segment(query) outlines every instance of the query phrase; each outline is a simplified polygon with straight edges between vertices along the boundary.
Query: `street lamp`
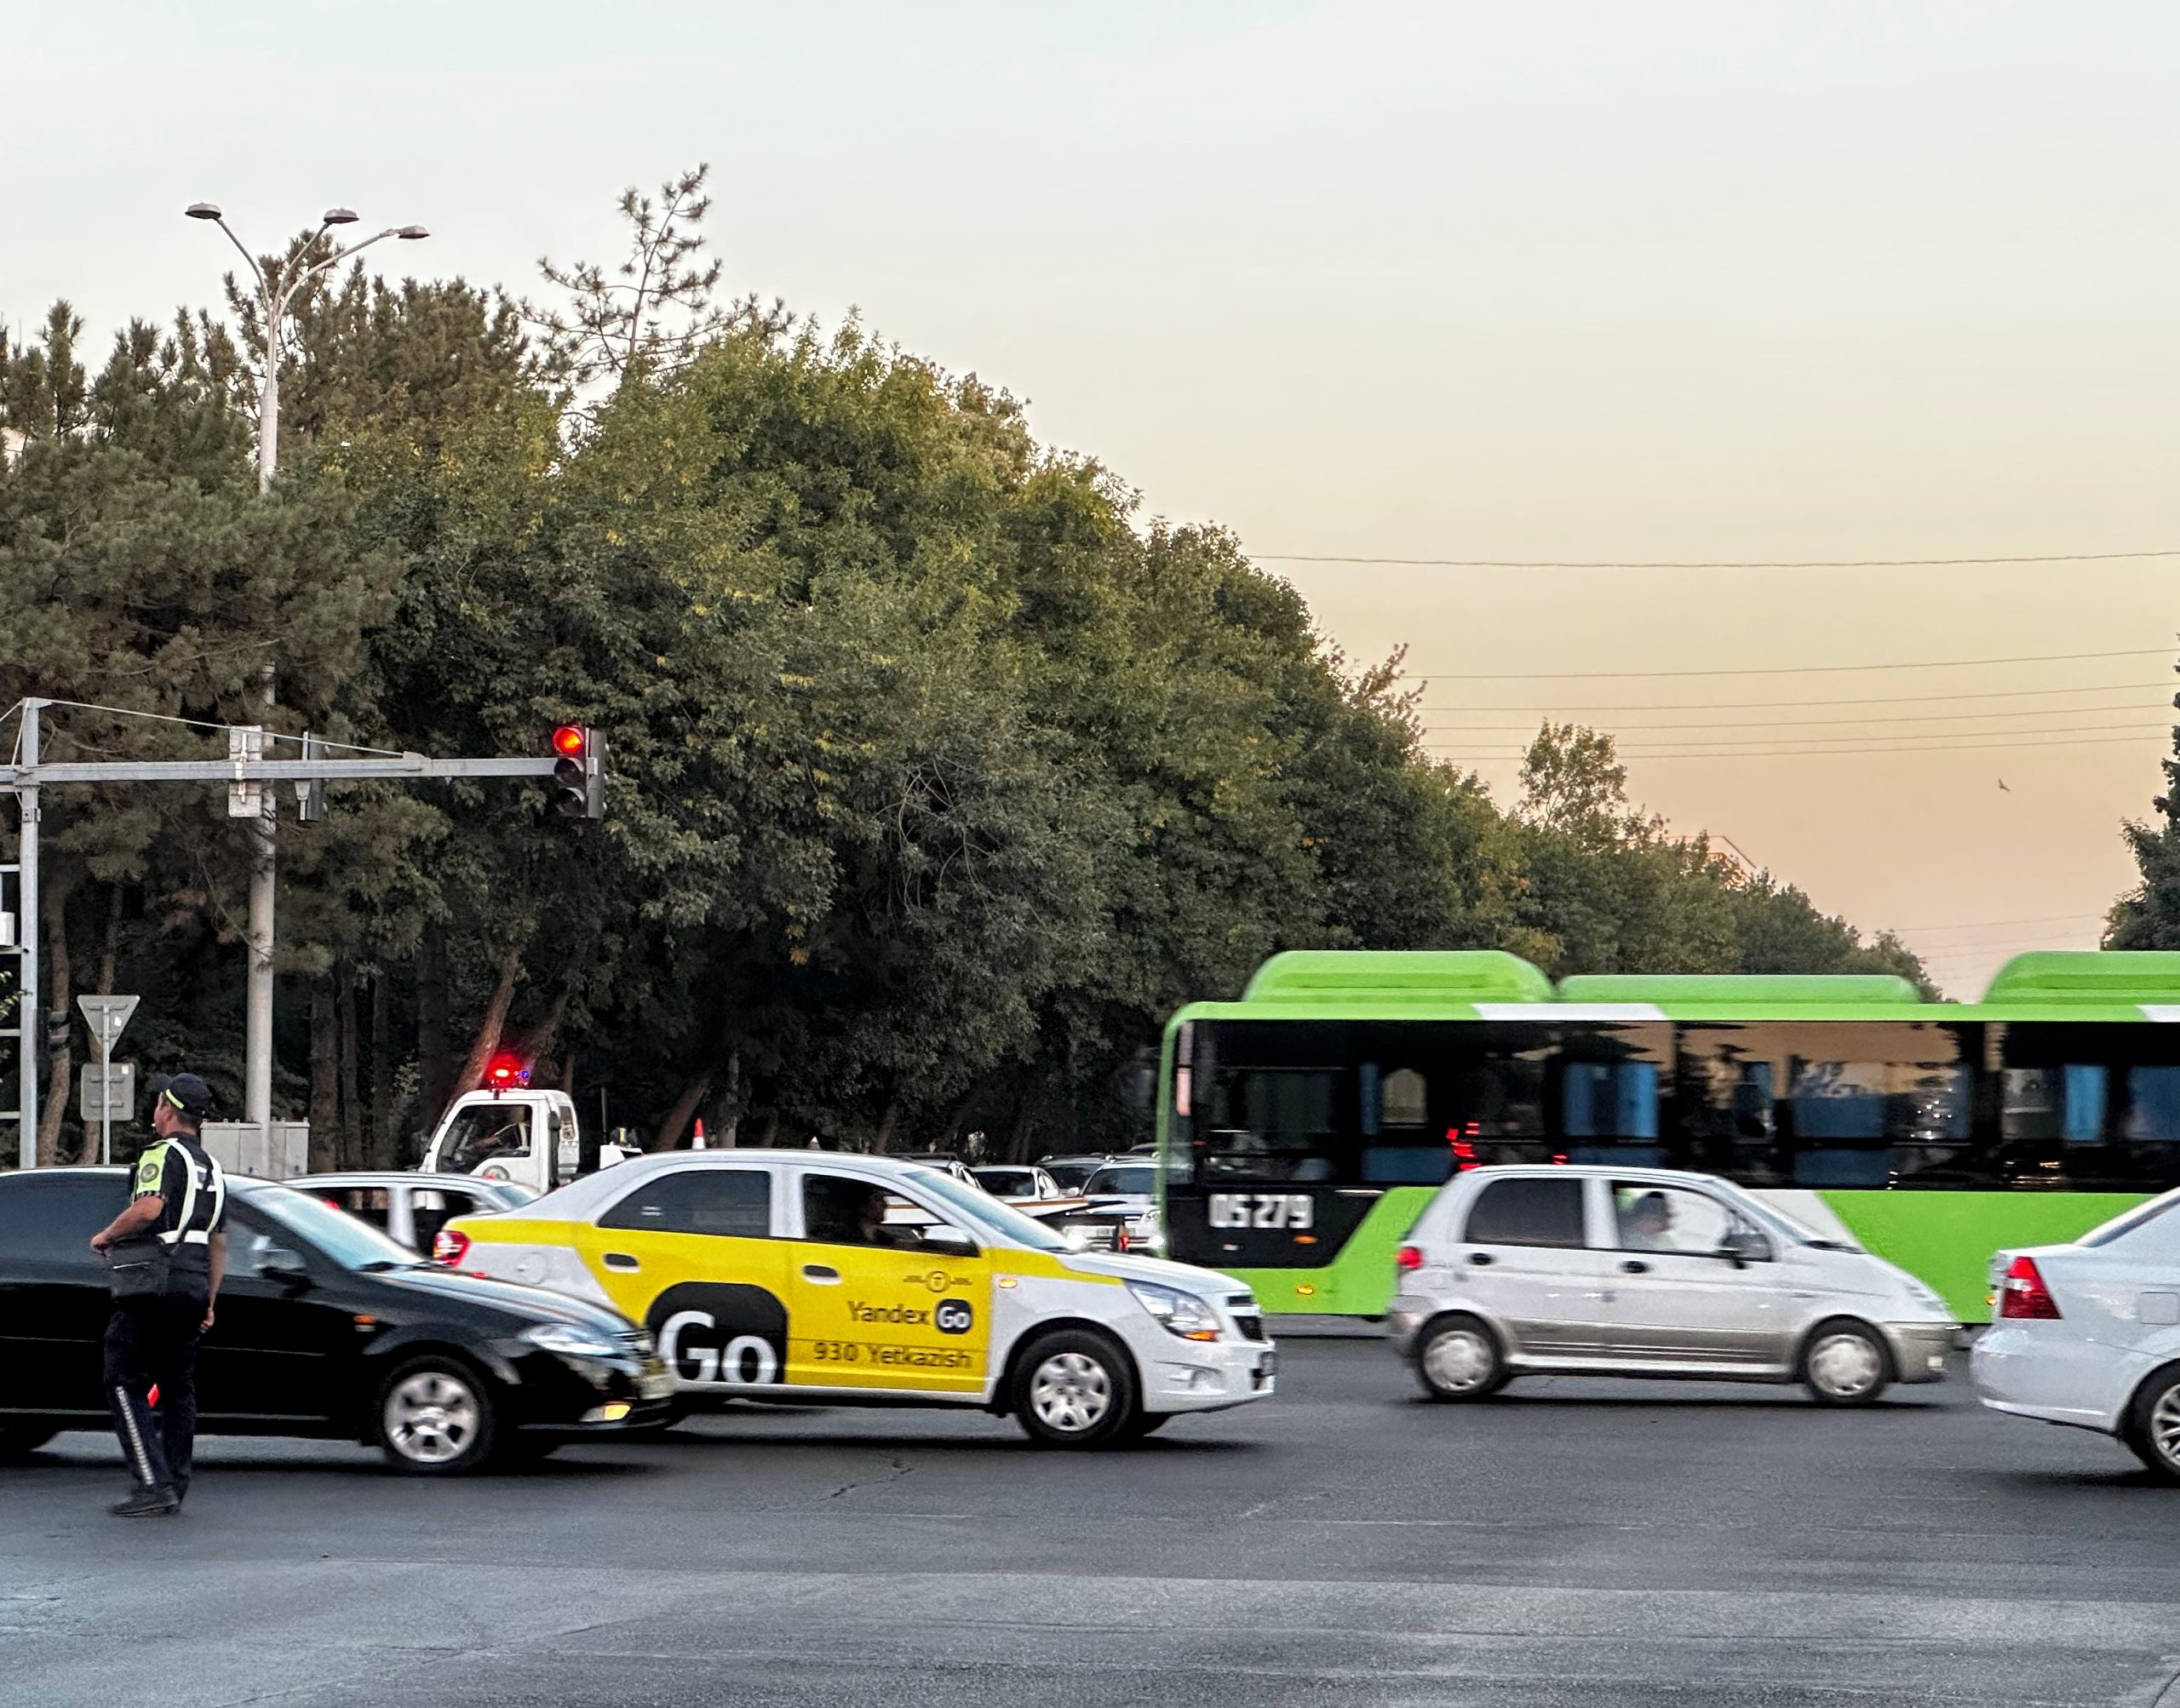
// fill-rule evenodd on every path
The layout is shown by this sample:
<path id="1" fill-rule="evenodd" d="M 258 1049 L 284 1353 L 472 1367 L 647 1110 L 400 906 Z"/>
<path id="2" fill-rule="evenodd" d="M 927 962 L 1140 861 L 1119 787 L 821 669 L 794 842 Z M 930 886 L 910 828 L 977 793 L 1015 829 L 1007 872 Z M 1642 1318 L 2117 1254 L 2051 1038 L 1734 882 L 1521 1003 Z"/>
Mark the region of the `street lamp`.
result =
<path id="1" fill-rule="evenodd" d="M 184 209 L 186 217 L 216 223 L 243 256 L 255 278 L 266 347 L 259 414 L 258 467 L 261 496 L 268 491 L 277 467 L 280 373 L 284 346 L 284 318 L 292 300 L 305 285 L 351 256 L 387 238 L 416 241 L 429 235 L 422 225 L 392 227 L 313 261 L 310 258 L 330 230 L 358 222 L 354 211 L 337 206 L 325 210 L 318 230 L 291 257 L 267 272 L 232 232 L 216 203 L 199 202 Z M 269 1143 L 272 1049 L 274 919 L 277 832 L 274 790 L 268 787 L 262 794 L 262 812 L 257 822 L 249 908 L 245 1063 L 245 1117 Z M 261 675 L 263 706 L 268 714 L 273 708 L 276 675 L 269 665 Z"/>
<path id="2" fill-rule="evenodd" d="M 370 245 L 389 238 L 411 242 L 429 237 L 427 228 L 418 224 L 389 228 L 312 261 L 311 255 L 330 230 L 358 222 L 358 214 L 339 206 L 325 210 L 318 231 L 289 261 L 274 267 L 269 277 L 226 223 L 217 203 L 200 201 L 184 209 L 186 217 L 216 223 L 246 261 L 255 279 L 265 340 L 265 372 L 261 391 L 258 444 L 260 493 L 267 492 L 276 471 L 279 418 L 279 375 L 284 345 L 284 317 L 295 295 L 310 282 Z"/>

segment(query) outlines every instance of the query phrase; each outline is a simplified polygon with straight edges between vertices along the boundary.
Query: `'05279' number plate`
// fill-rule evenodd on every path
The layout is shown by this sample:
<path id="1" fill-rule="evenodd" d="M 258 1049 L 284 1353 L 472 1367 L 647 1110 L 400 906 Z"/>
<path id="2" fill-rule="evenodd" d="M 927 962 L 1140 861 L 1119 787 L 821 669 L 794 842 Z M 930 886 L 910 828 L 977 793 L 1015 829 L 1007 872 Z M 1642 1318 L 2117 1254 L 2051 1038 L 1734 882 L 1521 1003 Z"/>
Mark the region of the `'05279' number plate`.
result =
<path id="1" fill-rule="evenodd" d="M 1224 1229 L 1260 1229 L 1309 1230 L 1314 1224 L 1314 1203 L 1307 1195 L 1272 1193 L 1212 1193 L 1208 1198 L 1208 1220 L 1211 1228 Z"/>

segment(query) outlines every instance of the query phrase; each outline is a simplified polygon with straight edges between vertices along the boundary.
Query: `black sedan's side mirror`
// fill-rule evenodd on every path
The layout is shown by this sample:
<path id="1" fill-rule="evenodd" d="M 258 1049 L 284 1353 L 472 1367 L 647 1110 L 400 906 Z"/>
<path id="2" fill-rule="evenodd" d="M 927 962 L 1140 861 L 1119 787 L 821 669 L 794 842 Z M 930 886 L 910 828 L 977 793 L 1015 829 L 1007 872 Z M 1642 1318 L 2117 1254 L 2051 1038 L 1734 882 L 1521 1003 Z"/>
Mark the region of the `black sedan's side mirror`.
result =
<path id="1" fill-rule="evenodd" d="M 278 1245 L 267 1245 L 259 1254 L 257 1267 L 260 1273 L 265 1276 L 294 1283 L 307 1283 L 310 1279 L 309 1271 L 301 1255 L 291 1248 Z"/>

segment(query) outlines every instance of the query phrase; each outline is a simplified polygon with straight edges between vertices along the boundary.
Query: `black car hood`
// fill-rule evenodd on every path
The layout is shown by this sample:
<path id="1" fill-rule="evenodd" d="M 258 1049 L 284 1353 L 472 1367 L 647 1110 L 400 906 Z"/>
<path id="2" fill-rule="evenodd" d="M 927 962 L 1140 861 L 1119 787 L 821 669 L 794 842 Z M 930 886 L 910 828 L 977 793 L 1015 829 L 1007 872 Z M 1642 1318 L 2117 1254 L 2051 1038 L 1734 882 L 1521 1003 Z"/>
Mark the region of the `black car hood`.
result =
<path id="1" fill-rule="evenodd" d="M 489 1279 L 452 1271 L 435 1265 L 367 1272 L 370 1280 L 399 1289 L 464 1305 L 496 1310 L 523 1323 L 563 1322 L 615 1335 L 627 1333 L 635 1326 L 612 1310 L 574 1298 L 520 1283 Z"/>

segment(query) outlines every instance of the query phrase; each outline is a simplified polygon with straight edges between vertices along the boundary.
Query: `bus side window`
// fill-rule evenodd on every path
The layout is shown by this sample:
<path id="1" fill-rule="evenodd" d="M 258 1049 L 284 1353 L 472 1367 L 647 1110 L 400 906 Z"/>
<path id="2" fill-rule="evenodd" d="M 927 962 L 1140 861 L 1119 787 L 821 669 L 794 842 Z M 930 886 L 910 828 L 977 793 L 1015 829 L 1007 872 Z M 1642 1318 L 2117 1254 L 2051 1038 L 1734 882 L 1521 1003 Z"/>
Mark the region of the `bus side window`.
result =
<path id="1" fill-rule="evenodd" d="M 1437 1184 L 1450 1176 L 1454 1161 L 1450 1143 L 1428 1129 L 1428 1084 L 1421 1072 L 1403 1067 L 1381 1075 L 1378 1063 L 1366 1063 L 1357 1071 L 1363 1097 L 1362 1179 L 1368 1184 Z"/>

